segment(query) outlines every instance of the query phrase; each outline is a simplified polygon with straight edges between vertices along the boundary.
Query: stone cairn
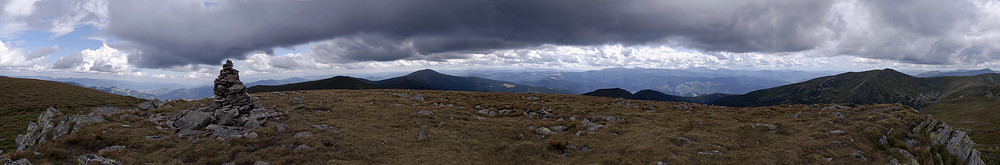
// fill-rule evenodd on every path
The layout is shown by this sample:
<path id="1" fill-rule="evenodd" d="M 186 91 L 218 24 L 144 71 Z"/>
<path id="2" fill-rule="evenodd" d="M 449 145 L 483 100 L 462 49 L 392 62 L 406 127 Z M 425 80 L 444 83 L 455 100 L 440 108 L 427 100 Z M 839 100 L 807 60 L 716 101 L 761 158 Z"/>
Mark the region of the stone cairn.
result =
<path id="1" fill-rule="evenodd" d="M 246 92 L 246 88 L 239 79 L 239 71 L 233 68 L 233 63 L 227 60 L 214 83 L 214 104 L 210 106 L 182 111 L 179 118 L 171 124 L 177 131 L 178 136 L 182 137 L 187 136 L 212 136 L 224 139 L 239 137 L 246 133 L 246 130 L 263 126 L 269 117 L 278 116 L 278 113 L 267 109 L 260 105 L 255 103 L 256 100 Z M 202 128 L 213 131 L 210 132 L 201 132 Z"/>

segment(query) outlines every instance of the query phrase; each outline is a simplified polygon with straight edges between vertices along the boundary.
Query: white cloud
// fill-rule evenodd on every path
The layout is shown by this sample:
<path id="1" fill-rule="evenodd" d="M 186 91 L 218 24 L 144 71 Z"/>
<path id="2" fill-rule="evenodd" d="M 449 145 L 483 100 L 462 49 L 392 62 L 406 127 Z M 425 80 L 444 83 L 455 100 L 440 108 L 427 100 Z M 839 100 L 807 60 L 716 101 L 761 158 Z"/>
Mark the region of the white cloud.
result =
<path id="1" fill-rule="evenodd" d="M 37 68 L 38 64 L 43 61 L 48 56 L 55 52 L 48 49 L 42 50 L 37 50 L 29 52 L 21 48 L 14 47 L 9 43 L 5 43 L 0 40 L 0 67 L 31 68 Z"/>
<path id="2" fill-rule="evenodd" d="M 100 73 L 112 73 L 120 75 L 125 74 L 139 76 L 146 75 L 129 63 L 129 53 L 127 53 L 111 47 L 104 43 L 103 46 L 95 50 L 86 49 L 68 57 L 61 58 L 53 64 L 52 68 L 59 69 L 66 69 L 77 72 Z"/>

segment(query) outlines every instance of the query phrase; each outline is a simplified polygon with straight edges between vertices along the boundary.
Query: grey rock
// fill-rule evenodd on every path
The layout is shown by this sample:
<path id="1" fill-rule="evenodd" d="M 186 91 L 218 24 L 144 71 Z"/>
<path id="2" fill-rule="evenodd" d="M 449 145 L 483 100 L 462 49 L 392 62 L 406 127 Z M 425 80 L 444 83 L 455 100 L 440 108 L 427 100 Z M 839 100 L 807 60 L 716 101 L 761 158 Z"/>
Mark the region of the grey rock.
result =
<path id="1" fill-rule="evenodd" d="M 82 155 L 77 158 L 77 162 L 81 164 L 86 164 L 97 163 L 105 165 L 119 165 L 123 164 L 121 163 L 117 160 L 105 158 L 100 156 L 91 154 L 86 154 L 88 155 Z"/>
<path id="2" fill-rule="evenodd" d="M 555 132 L 563 132 L 567 130 L 569 128 L 565 126 L 554 126 L 550 128 L 552 129 L 551 130 Z"/>
<path id="3" fill-rule="evenodd" d="M 892 158 L 894 159 L 890 160 L 889 164 L 892 165 L 901 165 L 897 159 L 896 158 Z"/>
<path id="4" fill-rule="evenodd" d="M 794 119 L 798 118 L 802 112 L 800 111 L 796 113 L 790 116 L 792 117 L 790 118 Z"/>
<path id="5" fill-rule="evenodd" d="M 919 162 L 916 156 L 915 156 L 906 150 L 902 149 L 899 149 L 899 153 L 905 157 L 904 160 L 906 160 L 908 164 L 912 165 L 916 165 L 920 163 Z"/>
<path id="6" fill-rule="evenodd" d="M 109 105 L 107 105 L 103 107 L 93 108 L 91 109 L 91 113 L 87 115 L 89 115 L 93 116 L 94 115 L 105 115 L 118 113 L 126 111 L 116 107 L 112 107 Z"/>
<path id="7" fill-rule="evenodd" d="M 433 112 L 426 110 L 420 110 L 422 111 L 418 111 L 417 113 L 423 115 L 433 115 Z"/>
<path id="8" fill-rule="evenodd" d="M 708 156 L 713 156 L 723 154 L 721 151 L 715 150 L 707 150 L 709 151 L 704 151 L 698 152 L 699 155 Z"/>
<path id="9" fill-rule="evenodd" d="M 24 150 L 43 143 L 47 140 L 45 136 L 49 129 L 54 128 L 53 119 L 54 117 L 62 113 L 51 107 L 39 114 L 36 122 L 30 122 L 26 131 L 24 135 L 19 134 L 15 140 L 15 143 L 17 147 L 17 151 L 24 151 Z"/>
<path id="10" fill-rule="evenodd" d="M 245 135 L 245 136 L 249 138 L 257 138 L 258 136 L 259 135 L 255 132 L 251 132 Z"/>
<path id="11" fill-rule="evenodd" d="M 908 147 L 906 148 L 911 148 L 911 149 L 917 145 L 918 143 L 919 145 L 919 141 L 915 139 L 906 139 L 905 144 Z"/>
<path id="12" fill-rule="evenodd" d="M 536 129 L 536 133 L 542 135 L 549 135 L 557 133 L 555 132 L 554 132 L 548 128 L 544 127 L 540 127 Z"/>
<path id="13" fill-rule="evenodd" d="M 166 137 L 165 135 L 155 135 L 151 136 L 145 136 L 145 139 L 148 140 L 155 140 L 160 139 Z"/>
<path id="14" fill-rule="evenodd" d="M 837 135 L 845 134 L 846 132 L 842 130 L 832 130 L 834 131 L 830 131 L 826 132 L 826 134 L 830 134 Z"/>
<path id="15" fill-rule="evenodd" d="M 29 160 L 25 158 L 20 158 L 22 159 L 18 159 L 18 160 L 13 162 L 12 165 L 32 165 L 32 164 Z"/>
<path id="16" fill-rule="evenodd" d="M 304 103 L 304 101 L 298 97 L 294 97 L 292 102 L 290 103 L 295 104 L 300 104 Z"/>
<path id="17" fill-rule="evenodd" d="M 888 145 L 887 137 L 884 135 L 878 140 L 879 142 L 879 144 L 884 145 Z"/>
<path id="18" fill-rule="evenodd" d="M 294 109 L 296 110 L 301 109 L 308 108 L 306 107 L 308 106 L 304 105 L 301 104 L 293 108 Z"/>
<path id="19" fill-rule="evenodd" d="M 688 138 L 684 137 L 678 137 L 677 139 L 684 142 L 689 143 L 696 143 L 696 142 Z"/>
<path id="20" fill-rule="evenodd" d="M 419 131 L 418 136 L 418 141 L 420 141 L 424 139 L 425 139 L 426 135 L 426 132 L 422 131 Z"/>
<path id="21" fill-rule="evenodd" d="M 187 129 L 179 129 L 176 134 L 179 138 L 183 138 L 188 137 L 197 136 L 203 133 L 203 131 Z"/>
<path id="22" fill-rule="evenodd" d="M 294 137 L 308 137 L 313 136 L 313 133 L 312 132 L 302 131 L 304 132 L 299 132 L 295 133 Z"/>
<path id="23" fill-rule="evenodd" d="M 258 161 L 253 164 L 255 165 L 271 165 L 269 163 L 262 161 Z"/>
<path id="24" fill-rule="evenodd" d="M 310 147 L 304 144 L 302 144 L 298 146 L 294 149 L 297 150 L 306 150 L 310 148 Z"/>
<path id="25" fill-rule="evenodd" d="M 833 112 L 832 114 L 839 118 L 843 118 L 842 119 L 846 118 L 846 116 L 844 116 L 842 112 Z"/>
<path id="26" fill-rule="evenodd" d="M 419 94 L 417 94 L 412 97 L 413 100 L 424 101 L 424 97 L 423 95 L 418 93 Z"/>
<path id="27" fill-rule="evenodd" d="M 336 130 L 332 127 L 328 125 L 312 125 L 312 127 L 323 130 L 328 131 L 334 131 Z"/>
<path id="28" fill-rule="evenodd" d="M 591 149 L 586 146 L 584 146 L 580 148 L 580 152 L 583 153 L 587 153 L 592 151 Z"/>
<path id="29" fill-rule="evenodd" d="M 280 133 L 282 132 L 286 132 L 288 130 L 285 123 L 279 123 L 275 124 L 275 131 Z"/>
<path id="30" fill-rule="evenodd" d="M 189 112 L 180 119 L 174 122 L 173 125 L 174 127 L 182 129 L 199 129 L 203 127 L 208 125 L 211 121 L 212 113 L 208 112 L 192 111 L 194 112 Z"/>
<path id="31" fill-rule="evenodd" d="M 243 134 L 246 134 L 242 131 L 236 128 L 226 127 L 214 127 L 216 128 L 212 128 L 213 132 L 213 136 L 226 140 L 225 139 L 237 138 L 242 137 Z"/>
<path id="32" fill-rule="evenodd" d="M 125 149 L 127 147 L 123 145 L 115 145 L 113 146 L 105 147 L 105 148 L 98 150 L 99 155 L 100 154 L 103 154 L 109 152 Z"/>
<path id="33" fill-rule="evenodd" d="M 777 125 L 771 124 L 753 123 L 750 124 L 751 128 L 765 127 L 768 128 L 768 132 L 771 133 L 775 133 L 778 127 Z"/>

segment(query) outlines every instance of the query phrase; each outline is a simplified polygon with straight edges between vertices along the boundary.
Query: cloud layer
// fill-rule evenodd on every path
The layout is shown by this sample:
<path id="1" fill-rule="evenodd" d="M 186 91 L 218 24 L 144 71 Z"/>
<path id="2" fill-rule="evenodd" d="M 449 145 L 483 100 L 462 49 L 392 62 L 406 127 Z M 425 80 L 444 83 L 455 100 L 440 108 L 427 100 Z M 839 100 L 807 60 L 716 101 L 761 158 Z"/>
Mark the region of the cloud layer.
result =
<path id="1" fill-rule="evenodd" d="M 423 63 L 446 63 L 493 60 L 516 62 L 558 61 L 563 64 L 584 63 L 588 65 L 648 65 L 677 57 L 668 53 L 656 54 L 664 46 L 701 52 L 721 60 L 732 60 L 752 56 L 768 56 L 762 59 L 779 59 L 785 56 L 816 58 L 844 56 L 924 65 L 978 65 L 996 63 L 1000 57 L 1000 2 L 989 0 L 921 0 L 903 1 L 881 0 L 769 0 L 747 1 L 713 0 L 694 1 L 682 0 L 644 1 L 635 0 L 601 1 L 552 0 L 544 1 L 437 0 L 421 1 L 389 0 L 343 1 L 115 1 L 96 0 L 63 1 L 12 0 L 4 2 L 0 38 L 14 36 L 27 29 L 43 29 L 57 36 L 71 32 L 78 26 L 95 26 L 101 36 L 117 39 L 113 49 L 129 53 L 126 58 L 101 58 L 109 65 L 101 65 L 97 58 L 92 65 L 82 66 L 88 55 L 83 53 L 64 58 L 53 64 L 53 68 L 74 68 L 78 70 L 127 72 L 140 68 L 155 68 L 190 71 L 194 65 L 217 64 L 226 59 L 238 59 L 259 64 L 262 70 L 306 69 L 337 67 L 353 68 L 362 61 L 383 64 L 404 61 Z M 601 48 L 599 52 L 587 51 L 583 54 L 543 56 L 550 49 L 597 50 L 592 47 L 621 47 L 619 56 L 606 56 L 612 48 Z M 273 55 L 274 48 L 296 46 L 308 43 L 310 50 L 303 54 Z M 622 59 L 647 60 L 632 64 L 609 62 Z M 759 65 L 781 64 L 786 62 L 764 60 Z M 644 54 L 655 53 L 650 56 L 630 56 L 635 53 Z"/>

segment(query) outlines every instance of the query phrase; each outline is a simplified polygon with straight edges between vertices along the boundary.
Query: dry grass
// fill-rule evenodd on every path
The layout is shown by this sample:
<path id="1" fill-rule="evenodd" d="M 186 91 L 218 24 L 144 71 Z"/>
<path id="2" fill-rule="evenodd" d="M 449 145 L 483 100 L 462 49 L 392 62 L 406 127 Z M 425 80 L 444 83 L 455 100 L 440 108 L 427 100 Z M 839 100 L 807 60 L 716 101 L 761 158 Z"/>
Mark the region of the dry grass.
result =
<path id="1" fill-rule="evenodd" d="M 15 149 L 14 142 L 17 134 L 24 134 L 27 128 L 28 123 L 37 120 L 38 115 L 49 107 L 53 107 L 65 114 L 88 114 L 92 108 L 108 105 L 123 108 L 135 108 L 137 104 L 144 100 L 131 97 L 116 95 L 74 85 L 58 82 L 30 79 L 12 78 L 0 76 L 0 116 L 4 120 L 0 120 L 0 149 L 5 150 L 10 150 Z"/>
<path id="2" fill-rule="evenodd" d="M 174 107 L 145 112 L 130 112 L 119 115 L 106 116 L 107 122 L 88 127 L 82 131 L 43 146 L 42 155 L 14 153 L 14 157 L 27 157 L 34 162 L 67 163 L 76 155 L 95 152 L 105 146 L 126 145 L 126 150 L 98 154 L 132 164 L 153 163 L 168 164 L 181 163 L 216 164 L 229 162 L 250 163 L 260 160 L 278 164 L 381 164 L 396 163 L 419 164 L 648 164 L 659 161 L 675 164 L 883 164 L 894 158 L 902 158 L 897 148 L 905 148 L 904 137 L 911 137 L 926 142 L 926 138 L 906 133 L 910 124 L 923 120 L 923 116 L 908 108 L 892 110 L 899 105 L 865 105 L 861 108 L 822 110 L 827 105 L 802 105 L 749 108 L 733 108 L 681 103 L 629 100 L 571 95 L 489 93 L 471 92 L 393 90 L 318 90 L 305 93 L 290 92 L 286 95 L 259 93 L 253 95 L 262 98 L 259 103 L 287 113 L 285 117 L 269 121 L 266 127 L 253 130 L 260 137 L 232 139 L 228 141 L 212 139 L 181 139 L 168 132 L 157 130 L 154 124 L 143 120 L 150 114 L 172 115 L 179 110 L 209 104 L 209 100 L 171 103 Z M 613 116 L 626 119 L 588 134 L 580 120 L 587 119 L 603 124 L 605 120 L 598 116 Z M 548 136 L 539 136 L 531 127 L 569 126 L 568 131 Z M 909 151 L 923 158 L 920 162 L 931 162 L 932 149 L 924 143 Z M 489 108 L 514 110 L 510 114 L 494 116 L 479 115 L 476 111 Z M 526 116 L 525 111 L 550 110 L 553 116 L 547 120 Z M 778 125 L 773 134 L 765 127 L 752 128 L 749 123 L 764 123 Z M 879 145 L 877 139 L 890 130 L 890 145 Z M 291 109 L 299 104 L 291 104 L 293 97 L 303 98 L 307 108 Z M 393 93 L 422 94 L 424 101 L 398 96 Z M 299 131 L 313 132 L 313 136 L 305 138 L 292 137 Z M 310 125 L 331 125 L 337 131 L 324 131 Z M 287 124 L 287 131 L 279 132 L 274 128 L 277 123 Z M 147 140 L 143 137 L 154 135 L 170 135 L 163 139 Z M 702 155 L 698 152 L 716 150 L 722 153 L 711 156 Z M 854 157 L 856 149 L 868 160 L 862 161 Z M 846 134 L 832 135 L 825 132 L 842 129 Z M 847 119 L 836 118 L 831 112 L 843 112 Z M 432 111 L 433 115 L 418 114 L 420 110 Z M 427 137 L 418 141 L 419 132 L 425 132 Z M 306 145 L 310 149 L 296 150 L 298 145 Z M 639 107 L 622 106 L 623 101 Z M 680 136 L 696 142 L 687 144 Z M 590 148 L 591 152 L 581 152 L 582 147 Z M 800 112 L 798 118 L 789 117 Z M 583 130 L 581 137 L 574 134 Z"/>

